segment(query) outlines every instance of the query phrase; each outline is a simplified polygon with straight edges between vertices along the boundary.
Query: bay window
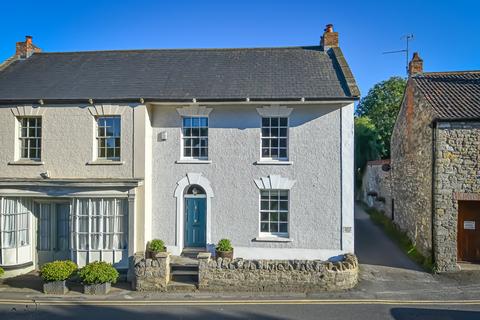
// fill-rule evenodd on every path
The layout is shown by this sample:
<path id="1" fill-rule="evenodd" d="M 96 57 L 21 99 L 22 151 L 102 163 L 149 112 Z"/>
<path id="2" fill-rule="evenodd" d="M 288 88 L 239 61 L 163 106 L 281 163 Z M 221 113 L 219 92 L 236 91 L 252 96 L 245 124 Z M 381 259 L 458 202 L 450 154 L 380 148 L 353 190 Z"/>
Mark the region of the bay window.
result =
<path id="1" fill-rule="evenodd" d="M 30 220 L 32 212 L 32 207 L 33 203 L 30 199 L 22 198 L 0 198 L 0 265 L 11 265 L 20 264 L 31 261 L 30 246 Z"/>

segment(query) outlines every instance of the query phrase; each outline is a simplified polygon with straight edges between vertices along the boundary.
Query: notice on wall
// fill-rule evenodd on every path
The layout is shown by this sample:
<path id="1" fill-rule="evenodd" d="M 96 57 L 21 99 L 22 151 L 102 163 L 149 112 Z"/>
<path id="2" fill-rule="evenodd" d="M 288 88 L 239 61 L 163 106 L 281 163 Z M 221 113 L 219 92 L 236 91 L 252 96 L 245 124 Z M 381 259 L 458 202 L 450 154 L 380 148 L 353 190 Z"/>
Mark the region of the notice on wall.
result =
<path id="1" fill-rule="evenodd" d="M 475 221 L 464 221 L 464 229 L 467 230 L 475 230 Z"/>

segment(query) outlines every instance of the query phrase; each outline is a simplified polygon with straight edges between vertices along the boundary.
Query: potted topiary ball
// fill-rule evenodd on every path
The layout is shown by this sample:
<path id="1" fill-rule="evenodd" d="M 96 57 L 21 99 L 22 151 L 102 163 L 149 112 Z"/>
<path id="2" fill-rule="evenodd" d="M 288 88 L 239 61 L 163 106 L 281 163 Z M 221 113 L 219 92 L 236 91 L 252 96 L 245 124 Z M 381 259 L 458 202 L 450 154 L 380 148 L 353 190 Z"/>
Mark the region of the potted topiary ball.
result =
<path id="1" fill-rule="evenodd" d="M 216 257 L 224 258 L 233 259 L 233 248 L 230 240 L 228 239 L 221 239 L 218 243 L 216 247 Z"/>
<path id="2" fill-rule="evenodd" d="M 43 265 L 40 271 L 41 276 L 44 282 L 43 287 L 43 292 L 47 294 L 55 294 L 60 295 L 68 293 L 68 289 L 66 285 L 66 281 L 77 271 L 78 267 L 74 262 L 69 260 L 63 261 L 54 261 Z"/>
<path id="3" fill-rule="evenodd" d="M 155 258 L 158 253 L 166 252 L 166 248 L 164 243 L 165 242 L 159 239 L 154 239 L 150 241 L 148 245 L 148 250 L 150 253 L 150 258 Z"/>
<path id="4" fill-rule="evenodd" d="M 115 284 L 119 276 L 118 271 L 110 264 L 106 262 L 96 261 L 88 264 L 84 267 L 79 270 L 78 274 L 84 286 L 84 293 L 87 294 L 97 295 L 98 294 L 107 294 L 111 288 L 111 284 Z"/>

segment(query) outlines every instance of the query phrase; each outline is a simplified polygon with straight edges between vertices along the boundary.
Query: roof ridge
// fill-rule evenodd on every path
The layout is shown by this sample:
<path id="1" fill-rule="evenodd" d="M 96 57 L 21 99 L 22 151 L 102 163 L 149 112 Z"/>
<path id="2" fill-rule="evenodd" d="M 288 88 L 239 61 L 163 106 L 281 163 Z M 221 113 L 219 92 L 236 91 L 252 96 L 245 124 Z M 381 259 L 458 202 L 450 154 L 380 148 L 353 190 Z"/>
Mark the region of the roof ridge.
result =
<path id="1" fill-rule="evenodd" d="M 320 48 L 320 45 L 312 45 L 308 46 L 295 46 L 273 47 L 255 47 L 233 48 L 172 48 L 150 49 L 131 49 L 109 50 L 96 50 L 74 51 L 56 51 L 48 52 L 44 51 L 33 54 L 43 55 L 48 54 L 75 54 L 79 53 L 81 54 L 102 53 L 106 53 L 113 52 L 111 53 L 126 52 L 124 53 L 133 52 L 163 52 L 170 51 L 174 52 L 179 51 L 235 51 L 244 50 L 248 51 L 252 50 L 277 50 L 300 49 L 309 49 Z"/>
<path id="2" fill-rule="evenodd" d="M 447 74 L 445 75 L 454 74 L 472 74 L 480 73 L 480 70 L 461 70 L 459 71 L 445 71 L 429 72 L 425 72 L 418 74 L 412 76 L 413 78 L 431 75 L 440 75 Z"/>

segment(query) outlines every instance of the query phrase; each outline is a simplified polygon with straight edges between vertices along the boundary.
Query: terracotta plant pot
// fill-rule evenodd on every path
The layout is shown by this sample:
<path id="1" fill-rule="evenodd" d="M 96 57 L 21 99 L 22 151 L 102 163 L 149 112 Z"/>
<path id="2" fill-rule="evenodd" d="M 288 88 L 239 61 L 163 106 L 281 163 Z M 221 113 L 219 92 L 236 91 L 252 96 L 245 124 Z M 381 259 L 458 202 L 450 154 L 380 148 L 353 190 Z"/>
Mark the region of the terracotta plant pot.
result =
<path id="1" fill-rule="evenodd" d="M 233 259 L 233 249 L 230 251 L 220 251 L 216 250 L 216 257 L 219 258 L 226 259 L 224 258 Z"/>

